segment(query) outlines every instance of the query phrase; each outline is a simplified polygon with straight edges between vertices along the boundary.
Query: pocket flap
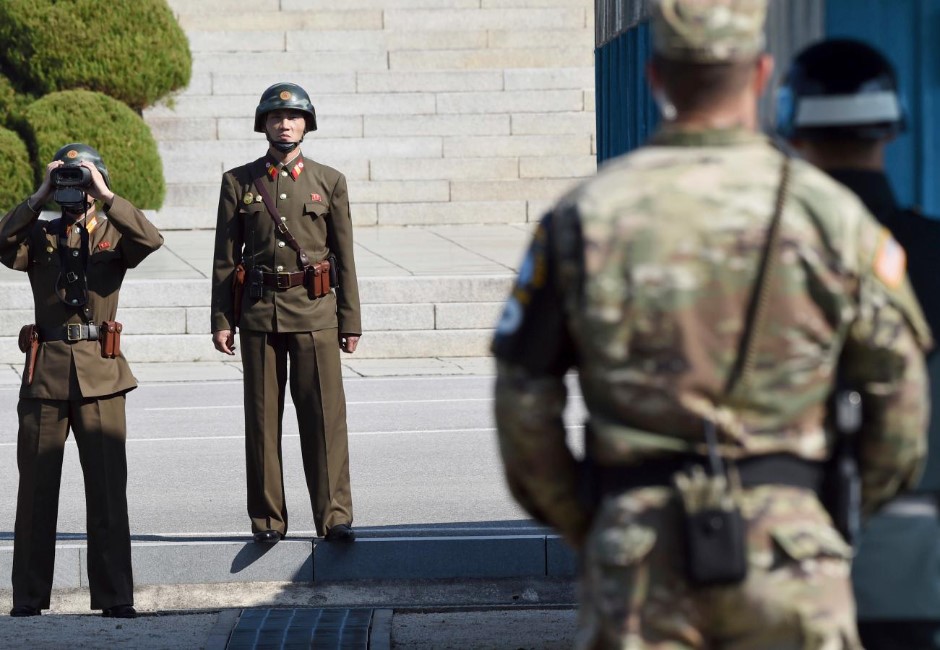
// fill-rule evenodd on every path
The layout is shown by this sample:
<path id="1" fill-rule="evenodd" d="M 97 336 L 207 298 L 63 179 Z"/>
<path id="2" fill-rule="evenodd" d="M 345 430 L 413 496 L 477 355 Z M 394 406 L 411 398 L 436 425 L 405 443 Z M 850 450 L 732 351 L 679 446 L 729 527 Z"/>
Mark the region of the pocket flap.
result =
<path id="1" fill-rule="evenodd" d="M 103 263 L 112 262 L 121 259 L 121 252 L 117 249 L 110 249 L 97 250 L 89 256 L 90 263 Z"/>
<path id="2" fill-rule="evenodd" d="M 323 217 L 327 215 L 329 211 L 328 207 L 318 202 L 304 202 L 304 214 L 314 217 Z"/>
<path id="3" fill-rule="evenodd" d="M 774 527 L 770 532 L 772 537 L 786 555 L 795 560 L 802 560 L 820 557 L 836 557 L 849 560 L 852 556 L 851 547 L 846 543 L 835 529 L 830 526 L 814 522 L 790 522 Z"/>
<path id="4" fill-rule="evenodd" d="M 265 209 L 263 203 L 254 202 L 249 204 L 243 204 L 239 206 L 238 211 L 241 214 L 251 215 L 256 214 L 261 212 Z"/>

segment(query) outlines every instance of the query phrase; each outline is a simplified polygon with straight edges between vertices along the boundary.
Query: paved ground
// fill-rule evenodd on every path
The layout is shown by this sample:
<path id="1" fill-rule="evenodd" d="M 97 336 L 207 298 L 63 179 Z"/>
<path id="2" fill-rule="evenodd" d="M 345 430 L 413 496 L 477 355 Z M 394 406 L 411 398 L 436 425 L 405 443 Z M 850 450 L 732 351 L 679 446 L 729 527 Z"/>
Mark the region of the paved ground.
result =
<path id="1" fill-rule="evenodd" d="M 221 610 L 147 615 L 128 621 L 115 621 L 89 615 L 51 616 L 29 619 L 14 619 L 0 615 L 0 649 L 29 648 L 56 650 L 115 648 L 142 650 L 190 649 L 222 650 L 241 610 Z M 392 614 L 389 647 L 414 650 L 498 650 L 552 650 L 573 647 L 576 614 L 572 608 L 554 609 L 483 610 L 473 611 L 424 611 L 398 610 Z"/>

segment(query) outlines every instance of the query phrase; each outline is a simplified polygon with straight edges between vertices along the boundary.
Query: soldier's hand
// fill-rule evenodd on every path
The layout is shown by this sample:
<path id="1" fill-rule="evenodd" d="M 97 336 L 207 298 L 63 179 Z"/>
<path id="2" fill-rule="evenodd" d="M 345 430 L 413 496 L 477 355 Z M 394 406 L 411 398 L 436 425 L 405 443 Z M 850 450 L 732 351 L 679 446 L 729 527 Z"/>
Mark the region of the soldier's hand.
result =
<path id="1" fill-rule="evenodd" d="M 48 164 L 45 170 L 43 180 L 40 186 L 33 195 L 29 197 L 30 206 L 37 211 L 46 203 L 52 193 L 53 189 L 51 178 L 52 171 L 57 168 L 63 166 L 64 162 L 57 160 Z"/>
<path id="2" fill-rule="evenodd" d="M 235 353 L 234 335 L 232 330 L 220 330 L 213 333 L 213 343 L 217 351 L 230 355 L 234 355 Z"/>
<path id="3" fill-rule="evenodd" d="M 88 187 L 88 194 L 94 198 L 109 204 L 114 199 L 114 194 L 108 187 L 102 175 L 95 165 L 87 161 L 83 161 L 79 164 L 90 171 L 92 179 L 91 187 Z"/>
<path id="4" fill-rule="evenodd" d="M 346 353 L 352 353 L 356 350 L 360 337 L 359 335 L 341 334 L 340 337 L 340 346 L 342 351 Z"/>

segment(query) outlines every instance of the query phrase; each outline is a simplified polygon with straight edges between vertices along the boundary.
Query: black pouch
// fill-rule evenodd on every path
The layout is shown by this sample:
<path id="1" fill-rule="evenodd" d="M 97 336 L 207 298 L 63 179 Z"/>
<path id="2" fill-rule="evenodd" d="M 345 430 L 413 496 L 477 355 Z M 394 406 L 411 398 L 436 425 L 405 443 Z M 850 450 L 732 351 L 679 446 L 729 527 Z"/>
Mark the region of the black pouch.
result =
<path id="1" fill-rule="evenodd" d="M 260 300 L 263 296 L 263 273 L 261 269 L 257 267 L 253 267 L 248 274 L 248 290 L 249 298 L 253 300 Z"/>
<path id="2" fill-rule="evenodd" d="M 682 509 L 685 544 L 686 578 L 691 585 L 702 587 L 738 584 L 747 577 L 747 561 L 746 526 L 719 451 L 714 423 L 706 421 L 704 425 L 705 438 L 708 446 L 708 467 L 697 463 L 688 470 L 674 475 L 674 481 Z"/>
<path id="3" fill-rule="evenodd" d="M 684 521 L 686 548 L 686 576 L 690 584 L 697 586 L 711 586 L 736 584 L 741 582 L 747 577 L 747 559 L 744 521 L 739 508 L 729 509 L 710 508 L 692 514 L 684 513 Z"/>
<path id="4" fill-rule="evenodd" d="M 336 259 L 335 255 L 331 255 L 327 258 L 330 263 L 329 270 L 329 284 L 331 288 L 336 288 L 339 286 L 338 279 L 338 271 L 337 266 Z"/>

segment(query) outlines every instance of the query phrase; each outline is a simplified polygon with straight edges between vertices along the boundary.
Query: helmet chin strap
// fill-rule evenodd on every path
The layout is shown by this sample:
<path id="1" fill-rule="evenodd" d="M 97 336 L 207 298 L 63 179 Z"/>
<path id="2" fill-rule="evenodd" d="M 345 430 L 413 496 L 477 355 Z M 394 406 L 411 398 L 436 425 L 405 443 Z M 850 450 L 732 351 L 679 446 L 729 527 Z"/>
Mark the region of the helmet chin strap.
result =
<path id="1" fill-rule="evenodd" d="M 303 141 L 303 134 L 298 142 L 283 142 L 272 140 L 269 134 L 267 137 L 269 144 L 282 153 L 289 153 L 298 147 Z"/>

